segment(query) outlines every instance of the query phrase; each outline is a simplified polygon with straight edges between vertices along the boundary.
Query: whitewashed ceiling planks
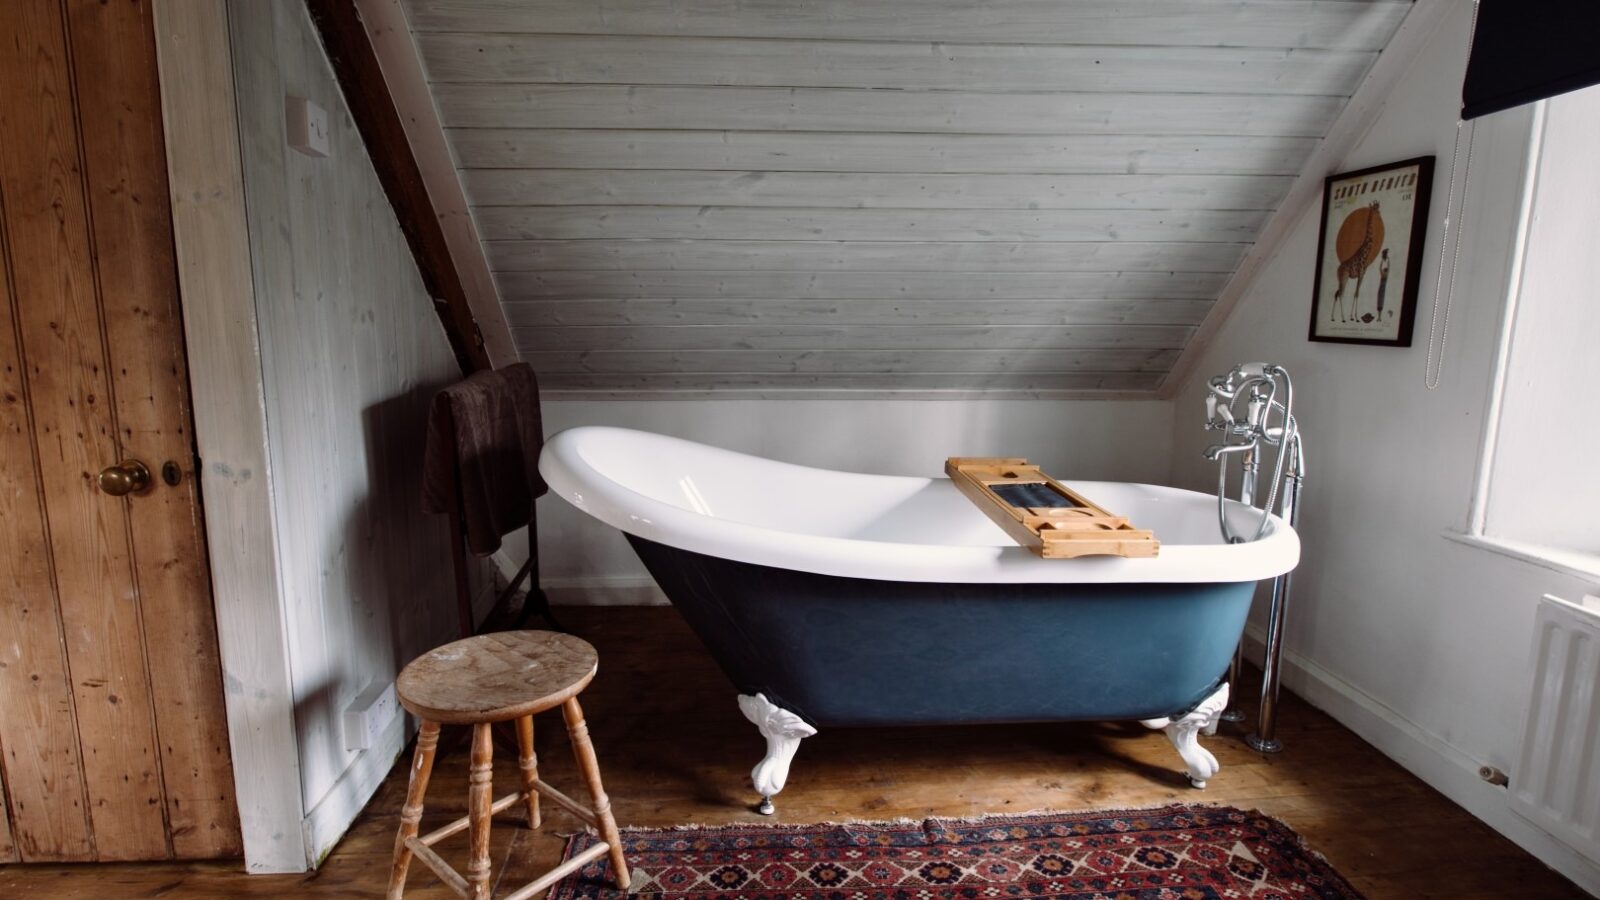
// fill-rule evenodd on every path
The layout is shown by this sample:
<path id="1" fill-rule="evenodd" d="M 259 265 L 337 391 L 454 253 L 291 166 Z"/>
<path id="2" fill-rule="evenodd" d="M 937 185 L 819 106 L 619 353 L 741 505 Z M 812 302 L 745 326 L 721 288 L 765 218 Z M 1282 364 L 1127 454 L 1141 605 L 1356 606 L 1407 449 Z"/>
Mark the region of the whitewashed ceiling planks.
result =
<path id="1" fill-rule="evenodd" d="M 554 396 L 1081 396 L 1153 390 L 1411 6 L 1401 0 L 989 0 L 406 0 L 412 31 L 519 349 Z"/>

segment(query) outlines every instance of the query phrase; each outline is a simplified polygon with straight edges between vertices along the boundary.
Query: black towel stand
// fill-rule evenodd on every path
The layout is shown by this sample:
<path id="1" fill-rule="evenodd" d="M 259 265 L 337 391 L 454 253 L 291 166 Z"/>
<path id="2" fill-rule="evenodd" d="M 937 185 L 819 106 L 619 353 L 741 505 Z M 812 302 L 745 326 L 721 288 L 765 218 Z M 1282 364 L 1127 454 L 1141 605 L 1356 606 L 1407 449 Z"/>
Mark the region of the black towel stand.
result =
<path id="1" fill-rule="evenodd" d="M 531 577 L 531 581 L 519 614 L 511 629 L 521 629 L 532 615 L 538 614 L 556 631 L 566 631 L 554 617 L 547 595 L 539 586 L 537 533 L 534 521 L 529 521 L 528 528 L 529 558 L 501 592 L 485 621 L 485 625 L 502 620 L 502 613 L 523 582 Z M 450 513 L 450 524 L 454 538 L 451 543 L 458 603 L 458 618 L 462 637 L 469 637 L 478 633 L 473 612 L 465 529 L 459 508 Z"/>

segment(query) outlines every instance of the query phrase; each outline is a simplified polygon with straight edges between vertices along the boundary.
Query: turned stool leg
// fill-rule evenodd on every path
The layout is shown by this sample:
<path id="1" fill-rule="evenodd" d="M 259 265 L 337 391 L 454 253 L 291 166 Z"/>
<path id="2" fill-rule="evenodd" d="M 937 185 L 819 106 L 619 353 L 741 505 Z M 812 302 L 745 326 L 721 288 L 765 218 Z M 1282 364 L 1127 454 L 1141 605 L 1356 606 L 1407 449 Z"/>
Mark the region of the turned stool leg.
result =
<path id="1" fill-rule="evenodd" d="M 465 872 L 472 900 L 489 900 L 491 867 L 489 853 L 492 795 L 492 765 L 493 743 L 492 727 L 488 724 L 474 724 L 469 783 L 468 813 L 471 856 Z"/>
<path id="2" fill-rule="evenodd" d="M 535 788 L 537 780 L 537 760 L 534 745 L 534 726 L 533 719 L 530 715 L 516 719 L 516 729 L 519 748 L 519 765 L 521 773 L 522 789 L 527 793 L 526 802 L 529 829 L 537 829 L 541 823 L 539 804 L 539 795 Z"/>
<path id="3" fill-rule="evenodd" d="M 422 721 L 418 737 L 405 805 L 402 810 L 401 823 L 396 840 L 394 856 L 387 894 L 388 900 L 398 900 L 402 897 L 412 852 L 406 844 L 406 840 L 417 835 L 424 806 L 424 799 L 435 757 L 440 727 L 439 723 Z"/>
<path id="4" fill-rule="evenodd" d="M 602 839 L 609 845 L 609 854 L 618 888 L 626 890 L 631 880 L 624 857 L 619 832 L 610 808 L 609 799 L 603 788 L 598 761 L 586 725 L 582 709 L 576 696 L 565 701 L 562 707 L 574 753 L 586 782 L 593 801 L 593 811 L 598 821 Z"/>

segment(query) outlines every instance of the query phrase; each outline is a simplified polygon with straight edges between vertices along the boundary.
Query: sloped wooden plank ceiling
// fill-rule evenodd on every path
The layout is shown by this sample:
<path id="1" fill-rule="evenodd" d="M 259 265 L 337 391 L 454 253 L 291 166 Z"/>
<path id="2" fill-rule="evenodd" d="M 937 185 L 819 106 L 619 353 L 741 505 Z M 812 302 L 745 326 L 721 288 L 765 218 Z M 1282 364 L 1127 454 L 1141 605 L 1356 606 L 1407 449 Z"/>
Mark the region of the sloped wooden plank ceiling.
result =
<path id="1" fill-rule="evenodd" d="M 410 26 L 518 347 L 554 396 L 1043 396 L 1152 390 L 1159 382 L 1411 5 L 1399 0 L 725 0 L 406 0 Z"/>

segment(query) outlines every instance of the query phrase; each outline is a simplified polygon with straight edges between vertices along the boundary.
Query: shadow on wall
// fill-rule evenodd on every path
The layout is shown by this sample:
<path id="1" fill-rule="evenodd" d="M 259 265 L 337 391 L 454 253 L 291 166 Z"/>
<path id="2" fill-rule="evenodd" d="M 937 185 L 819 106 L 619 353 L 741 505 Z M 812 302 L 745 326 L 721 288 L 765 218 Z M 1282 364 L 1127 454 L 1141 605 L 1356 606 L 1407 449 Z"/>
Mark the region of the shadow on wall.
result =
<path id="1" fill-rule="evenodd" d="M 424 512 L 421 505 L 423 454 L 428 414 L 433 398 L 448 382 L 424 385 L 366 407 L 362 415 L 368 473 L 368 492 L 365 501 L 352 510 L 346 525 L 347 546 L 360 548 L 352 601 L 361 616 L 373 625 L 360 631 L 373 642 L 390 648 L 393 655 L 387 677 L 392 677 L 404 663 L 430 648 L 458 637 L 453 572 L 450 563 L 448 517 Z"/>
<path id="2" fill-rule="evenodd" d="M 350 484 L 341 524 L 321 551 L 321 610 L 325 642 L 323 663 L 312 684 L 296 685 L 295 717 L 304 753 L 321 754 L 328 773 L 343 773 L 359 754 L 344 749 L 342 711 L 370 684 L 391 682 L 405 663 L 430 648 L 457 637 L 453 575 L 449 559 L 447 518 L 423 512 L 420 500 L 420 474 L 428 404 L 441 385 L 427 385 L 367 406 L 362 412 L 362 456 L 366 467 L 364 484 Z M 334 778 L 333 790 L 358 790 L 346 779 Z M 307 736 L 331 730 L 330 740 L 310 740 Z M 327 798 L 307 796 L 308 809 Z"/>

